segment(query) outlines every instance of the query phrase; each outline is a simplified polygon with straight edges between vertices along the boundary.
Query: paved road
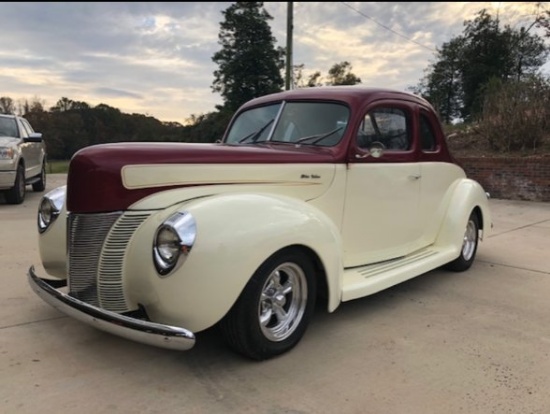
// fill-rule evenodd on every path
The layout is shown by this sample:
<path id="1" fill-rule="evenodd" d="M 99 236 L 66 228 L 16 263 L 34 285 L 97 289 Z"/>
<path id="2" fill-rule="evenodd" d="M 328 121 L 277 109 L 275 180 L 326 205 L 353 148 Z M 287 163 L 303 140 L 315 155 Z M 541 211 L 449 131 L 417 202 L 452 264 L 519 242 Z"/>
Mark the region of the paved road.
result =
<path id="1" fill-rule="evenodd" d="M 182 353 L 158 349 L 127 341 L 96 330 L 62 315 L 41 301 L 27 286 L 26 272 L 31 264 L 39 265 L 35 217 L 40 194 L 30 192 L 24 205 L 10 207 L 0 199 L 0 263 L 2 286 L 0 297 L 0 412 L 8 414 L 166 413 L 359 414 L 431 414 L 550 413 L 550 203 L 491 200 L 495 225 L 494 234 L 480 245 L 478 259 L 470 271 L 460 274 L 437 270 L 370 297 L 343 304 L 334 314 L 326 314 L 319 310 L 303 341 L 291 352 L 276 359 L 259 363 L 243 359 L 227 350 L 213 331 L 199 334 L 195 349 Z M 48 189 L 64 183 L 65 176 L 50 175 Z"/>

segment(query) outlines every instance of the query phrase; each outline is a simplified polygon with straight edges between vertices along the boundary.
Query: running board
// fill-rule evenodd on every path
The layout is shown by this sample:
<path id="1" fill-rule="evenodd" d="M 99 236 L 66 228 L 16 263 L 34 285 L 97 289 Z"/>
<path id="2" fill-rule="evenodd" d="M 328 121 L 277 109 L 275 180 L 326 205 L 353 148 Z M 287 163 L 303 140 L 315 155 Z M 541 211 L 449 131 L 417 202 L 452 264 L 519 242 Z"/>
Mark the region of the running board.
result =
<path id="1" fill-rule="evenodd" d="M 342 297 L 343 302 L 374 294 L 397 284 L 430 271 L 448 263 L 458 257 L 459 253 L 456 249 L 451 247 L 441 248 L 432 246 L 400 258 L 392 260 L 364 266 L 351 268 L 344 270 Z"/>

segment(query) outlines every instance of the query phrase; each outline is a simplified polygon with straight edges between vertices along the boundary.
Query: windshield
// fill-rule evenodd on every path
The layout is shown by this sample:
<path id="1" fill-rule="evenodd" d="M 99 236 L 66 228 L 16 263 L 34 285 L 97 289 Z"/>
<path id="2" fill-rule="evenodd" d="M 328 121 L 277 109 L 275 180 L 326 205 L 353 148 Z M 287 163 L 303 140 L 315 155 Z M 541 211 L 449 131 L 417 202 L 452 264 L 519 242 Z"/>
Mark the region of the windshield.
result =
<path id="1" fill-rule="evenodd" d="M 13 118 L 4 117 L 0 117 L 0 136 L 17 137 L 19 136 L 15 119 Z"/>
<path id="2" fill-rule="evenodd" d="M 231 127 L 225 142 L 235 144 L 248 144 L 268 141 L 273 142 L 327 146 L 336 145 L 342 137 L 348 123 L 349 109 L 343 104 L 324 102 L 283 102 L 251 109 L 240 114 Z"/>

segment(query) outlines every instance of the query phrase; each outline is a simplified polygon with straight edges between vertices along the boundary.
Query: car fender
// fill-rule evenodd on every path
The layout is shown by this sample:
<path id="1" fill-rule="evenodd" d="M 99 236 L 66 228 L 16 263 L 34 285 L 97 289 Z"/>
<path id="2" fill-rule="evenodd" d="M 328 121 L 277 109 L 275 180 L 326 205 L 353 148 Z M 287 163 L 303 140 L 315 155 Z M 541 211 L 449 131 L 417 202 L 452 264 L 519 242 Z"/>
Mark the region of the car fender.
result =
<path id="1" fill-rule="evenodd" d="M 464 233 L 470 214 L 475 210 L 479 211 L 481 221 L 479 225 L 483 227 L 482 238 L 488 236 L 491 230 L 492 224 L 492 219 L 490 215 L 488 196 L 479 183 L 471 179 L 464 178 L 459 180 L 457 184 L 452 187 L 449 204 L 437 238 L 435 244 L 439 246 L 452 246 L 456 251 L 457 257 L 462 247 Z"/>
<path id="2" fill-rule="evenodd" d="M 254 273 L 266 259 L 279 250 L 291 246 L 303 246 L 315 253 L 324 269 L 328 287 L 329 311 L 333 310 L 340 304 L 342 272 L 342 243 L 337 227 L 324 213 L 303 201 L 286 196 L 270 194 L 233 193 L 218 195 L 191 200 L 154 214 L 134 235 L 127 253 L 125 272 L 130 295 L 134 301 L 143 304 L 152 320 L 183 326 L 194 331 L 201 331 L 215 324 L 229 311 Z M 152 250 L 154 233 L 160 224 L 175 211 L 186 211 L 195 218 L 197 231 L 196 240 L 185 262 L 172 274 L 160 277 L 154 269 Z M 150 250 L 148 254 L 144 254 L 144 249 Z"/>

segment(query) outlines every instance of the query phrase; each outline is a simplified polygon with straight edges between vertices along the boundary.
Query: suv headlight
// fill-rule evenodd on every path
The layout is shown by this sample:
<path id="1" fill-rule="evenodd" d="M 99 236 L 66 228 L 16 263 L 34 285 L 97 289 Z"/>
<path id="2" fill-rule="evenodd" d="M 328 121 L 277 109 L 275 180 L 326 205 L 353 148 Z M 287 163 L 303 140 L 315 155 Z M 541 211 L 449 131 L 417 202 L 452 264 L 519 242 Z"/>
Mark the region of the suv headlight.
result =
<path id="1" fill-rule="evenodd" d="M 13 149 L 14 148 L 6 147 L 0 147 L 0 160 L 12 160 L 14 157 L 15 153 Z"/>
<path id="2" fill-rule="evenodd" d="M 49 192 L 41 199 L 38 210 L 38 229 L 41 234 L 46 231 L 59 215 L 65 201 L 66 189 L 66 185 L 55 189 Z"/>
<path id="3" fill-rule="evenodd" d="M 153 243 L 153 257 L 156 269 L 160 276 L 165 276 L 172 272 L 184 262 L 191 250 L 196 238 L 196 224 L 195 220 L 191 214 L 186 212 L 177 212 L 168 218 L 156 231 Z"/>

